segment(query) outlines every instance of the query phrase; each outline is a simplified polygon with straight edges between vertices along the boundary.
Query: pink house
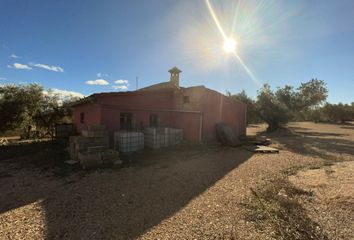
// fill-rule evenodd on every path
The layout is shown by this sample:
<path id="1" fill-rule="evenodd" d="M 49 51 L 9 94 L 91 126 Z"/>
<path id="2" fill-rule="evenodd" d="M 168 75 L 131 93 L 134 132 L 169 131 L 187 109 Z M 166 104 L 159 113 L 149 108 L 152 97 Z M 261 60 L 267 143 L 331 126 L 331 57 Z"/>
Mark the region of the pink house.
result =
<path id="1" fill-rule="evenodd" d="M 216 134 L 215 125 L 218 123 L 224 123 L 230 126 L 235 133 L 240 136 L 246 134 L 246 105 L 232 100 L 220 93 L 202 86 L 198 86 L 185 88 L 179 86 L 179 75 L 181 71 L 175 67 L 169 70 L 171 76 L 170 81 L 157 84 L 131 92 L 113 92 L 92 94 L 73 105 L 74 124 L 79 131 L 86 129 L 88 125 L 100 124 L 105 125 L 111 133 L 118 130 L 141 130 L 147 127 L 170 127 L 183 129 L 184 139 L 191 142 L 211 141 L 216 140 Z"/>

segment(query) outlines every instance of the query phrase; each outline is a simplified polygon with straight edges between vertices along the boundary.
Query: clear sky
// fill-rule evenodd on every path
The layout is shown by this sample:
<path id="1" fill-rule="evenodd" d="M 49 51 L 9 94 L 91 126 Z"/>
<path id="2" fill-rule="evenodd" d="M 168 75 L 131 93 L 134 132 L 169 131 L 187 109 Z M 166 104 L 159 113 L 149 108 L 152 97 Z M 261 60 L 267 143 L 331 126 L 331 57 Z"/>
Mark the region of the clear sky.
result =
<path id="1" fill-rule="evenodd" d="M 329 90 L 328 102 L 354 102 L 354 0 L 268 1 L 210 0 L 214 12 L 227 36 L 235 39 L 237 43 L 237 53 L 244 65 L 232 54 L 223 51 L 223 38 L 204 0 L 141 0 L 137 1 L 99 0 L 0 0 L 0 84 L 37 82 L 48 88 L 77 92 L 86 95 L 96 92 L 136 90 L 135 78 L 139 77 L 139 87 L 169 80 L 169 68 L 176 66 L 182 70 L 181 79 L 181 86 L 203 85 L 223 93 L 227 90 L 235 94 L 243 89 L 250 95 L 254 97 L 260 84 L 268 83 L 273 87 L 282 86 L 288 84 L 296 86 L 313 78 L 325 80 Z"/>

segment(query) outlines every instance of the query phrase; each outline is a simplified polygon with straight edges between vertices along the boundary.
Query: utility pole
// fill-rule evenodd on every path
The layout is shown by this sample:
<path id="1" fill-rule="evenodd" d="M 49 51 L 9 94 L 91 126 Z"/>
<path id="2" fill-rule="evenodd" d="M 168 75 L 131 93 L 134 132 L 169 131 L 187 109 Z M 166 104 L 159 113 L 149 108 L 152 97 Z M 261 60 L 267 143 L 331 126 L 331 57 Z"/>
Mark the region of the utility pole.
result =
<path id="1" fill-rule="evenodd" d="M 136 90 L 138 90 L 138 77 L 136 77 Z"/>

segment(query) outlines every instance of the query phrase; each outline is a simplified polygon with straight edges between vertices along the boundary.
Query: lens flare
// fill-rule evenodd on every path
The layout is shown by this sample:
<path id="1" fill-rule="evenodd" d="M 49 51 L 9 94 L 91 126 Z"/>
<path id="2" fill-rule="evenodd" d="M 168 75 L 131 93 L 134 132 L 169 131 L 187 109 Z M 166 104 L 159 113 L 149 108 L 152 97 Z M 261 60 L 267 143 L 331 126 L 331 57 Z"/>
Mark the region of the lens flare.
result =
<path id="1" fill-rule="evenodd" d="M 229 53 L 233 53 L 238 61 L 255 84 L 259 87 L 262 85 L 260 82 L 248 67 L 236 51 L 236 45 L 237 45 L 236 41 L 232 38 L 227 36 L 220 23 L 211 4 L 209 0 L 205 0 L 206 4 L 208 8 L 209 12 L 213 19 L 215 24 L 217 27 L 221 35 L 224 40 L 224 50 Z"/>

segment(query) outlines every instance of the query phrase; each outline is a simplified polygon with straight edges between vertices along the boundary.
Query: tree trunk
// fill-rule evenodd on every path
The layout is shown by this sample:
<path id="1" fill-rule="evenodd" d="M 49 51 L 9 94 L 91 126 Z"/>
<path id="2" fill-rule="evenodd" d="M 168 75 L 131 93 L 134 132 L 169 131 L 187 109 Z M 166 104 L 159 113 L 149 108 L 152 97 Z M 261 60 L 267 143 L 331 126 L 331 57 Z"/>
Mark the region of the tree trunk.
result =
<path id="1" fill-rule="evenodd" d="M 279 123 L 277 122 L 270 122 L 266 123 L 268 124 L 267 132 L 272 132 L 276 131 L 279 127 Z"/>

